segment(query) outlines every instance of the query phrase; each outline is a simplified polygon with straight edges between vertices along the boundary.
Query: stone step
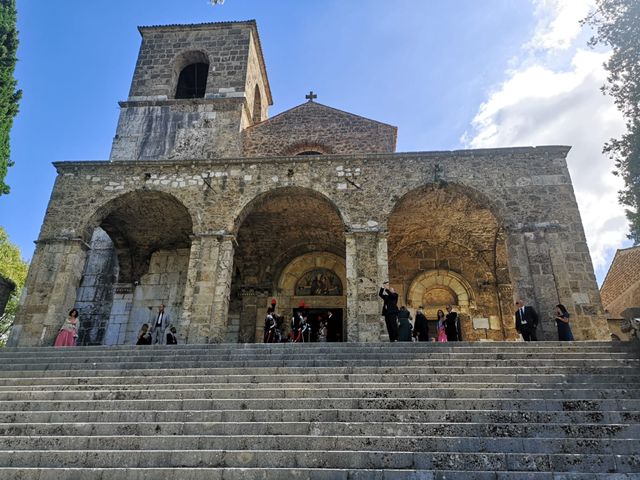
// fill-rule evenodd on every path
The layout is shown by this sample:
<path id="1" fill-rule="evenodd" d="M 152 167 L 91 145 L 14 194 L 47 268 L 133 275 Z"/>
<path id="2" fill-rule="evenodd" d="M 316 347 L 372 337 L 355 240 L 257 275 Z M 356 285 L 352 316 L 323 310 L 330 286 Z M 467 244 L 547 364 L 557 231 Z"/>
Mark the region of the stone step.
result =
<path id="1" fill-rule="evenodd" d="M 599 411 L 574 409 L 550 411 L 482 410 L 394 409 L 341 409 L 327 408 L 305 409 L 288 407 L 279 409 L 195 410 L 164 410 L 158 411 L 146 409 L 140 410 L 59 410 L 17 411 L 0 410 L 0 423 L 118 423 L 135 424 L 141 422 L 158 424 L 169 420 L 181 423 L 241 423 L 262 422 L 266 423 L 301 422 L 367 423 L 372 421 L 390 423 L 477 423 L 496 424 L 500 423 L 531 424 L 610 424 L 620 424 L 631 425 L 640 423 L 640 410 L 631 411 Z"/>
<path id="2" fill-rule="evenodd" d="M 99 369 L 103 370 L 122 369 L 174 369 L 197 368 L 258 368 L 267 365 L 274 367 L 288 368 L 337 367 L 403 367 L 442 368 L 443 363 L 450 369 L 472 367 L 502 369 L 507 368 L 522 369 L 555 369 L 561 365 L 564 370 L 574 368 L 587 372 L 594 370 L 625 368 L 640 368 L 640 359 L 628 360 L 576 359 L 559 361 L 553 360 L 526 359 L 518 360 L 463 360 L 451 359 L 446 361 L 430 359 L 379 359 L 330 359 L 314 358 L 304 359 L 292 357 L 288 359 L 267 358 L 259 360 L 212 360 L 208 358 L 190 361 L 161 359 L 151 359 L 145 362 L 112 360 L 103 362 L 97 361 L 78 362 L 26 363 L 14 362 L 2 367 L 5 374 L 12 371 L 55 370 L 74 370 Z"/>
<path id="3" fill-rule="evenodd" d="M 120 480 L 127 478 L 142 480 L 174 479 L 185 480 L 288 480 L 294 479 L 317 480 L 637 480 L 637 475 L 632 473 L 561 473 L 526 471 L 493 471 L 489 472 L 444 470 L 368 469 L 283 468 L 150 468 L 15 468 L 0 467 L 0 478 L 8 480 Z"/>
<path id="4" fill-rule="evenodd" d="M 143 371 L 144 376 L 125 370 L 121 376 L 100 376 L 101 370 L 90 376 L 57 376 L 58 372 L 51 376 L 25 377 L 10 377 L 0 378 L 0 390 L 27 389 L 67 388 L 71 389 L 84 387 L 89 388 L 109 387 L 114 385 L 134 388 L 146 386 L 153 388 L 170 385 L 190 386 L 223 385 L 248 385 L 273 384 L 293 386 L 311 384 L 348 384 L 352 383 L 399 384 L 411 383 L 441 385 L 439 384 L 472 385 L 538 385 L 542 386 L 561 385 L 567 388 L 571 386 L 592 385 L 596 388 L 626 388 L 626 386 L 640 385 L 640 375 L 589 374 L 494 374 L 487 378 L 487 374 L 465 374 L 389 373 L 321 373 L 309 374 L 304 372 L 294 375 L 252 373 L 228 375 L 207 374 L 197 375 L 155 375 L 153 371 L 149 372 Z"/>
<path id="5" fill-rule="evenodd" d="M 639 346 L 633 342 L 583 341 L 561 342 L 557 341 L 525 342 L 504 341 L 486 342 L 466 342 L 435 343 L 427 342 L 397 342 L 393 343 L 385 342 L 355 343 L 286 343 L 276 344 L 252 343 L 182 344 L 170 346 L 159 345 L 145 346 L 124 345 L 106 346 L 79 346 L 71 348 L 38 347 L 6 347 L 2 349 L 3 354 L 56 351 L 78 352 L 83 351 L 97 352 L 102 351 L 127 351 L 133 348 L 159 349 L 170 348 L 176 350 L 240 350 L 247 351 L 284 349 L 351 350 L 371 351 L 388 349 L 409 350 L 433 349 L 463 351 L 465 350 L 484 351 L 533 350 L 551 350 L 555 351 L 576 350 L 584 351 L 589 350 L 621 351 L 638 350 Z"/>
<path id="6" fill-rule="evenodd" d="M 116 358 L 120 361 L 135 362 L 164 361 L 198 361 L 204 358 L 211 361 L 222 361 L 243 359 L 252 360 L 274 359 L 281 360 L 298 359 L 302 360 L 327 359 L 335 360 L 346 359 L 422 359 L 443 361 L 451 359 L 462 360 L 570 360 L 575 359 L 638 360 L 637 351 L 621 352 L 546 352 L 496 352 L 492 353 L 482 352 L 453 352 L 419 351 L 412 352 L 398 351 L 363 352 L 351 351 L 330 351 L 326 352 L 304 351 L 266 351 L 246 352 L 239 350 L 223 352 L 218 351 L 208 352 L 187 351 L 175 352 L 168 348 L 163 350 L 136 350 L 117 352 L 104 351 L 95 353 L 91 352 L 83 352 L 76 354 L 53 351 L 41 354 L 36 353 L 6 356 L 0 355 L 0 362 L 38 363 L 36 364 L 74 361 L 88 363 Z"/>
<path id="7" fill-rule="evenodd" d="M 636 455 L 640 431 L 640 353 L 635 345 L 597 342 L 553 343 L 542 342 L 535 344 L 390 344 L 218 345 L 0 350 L 0 410 L 0 467 L 0 477 L 41 480 L 54 471 L 55 480 L 97 478 L 152 478 L 198 479 L 203 478 L 439 478 L 543 479 L 552 480 L 640 477 L 640 456 Z"/>
<path id="8" fill-rule="evenodd" d="M 26 370 L 15 369 L 11 366 L 4 366 L 0 373 L 0 378 L 12 378 L 42 376 L 119 376 L 137 375 L 142 376 L 173 376 L 178 371 L 183 375 L 245 375 L 254 373 L 291 376 L 305 374 L 348 374 L 352 373 L 391 374 L 413 373 L 455 375 L 465 374 L 486 375 L 523 375 L 533 371 L 538 375 L 556 374 L 561 375 L 638 375 L 640 371 L 639 366 L 623 365 L 605 367 L 598 365 L 594 366 L 580 365 L 572 367 L 554 365 L 548 366 L 531 365 L 527 366 L 489 366 L 485 367 L 472 365 L 464 366 L 450 366 L 446 361 L 438 366 L 429 366 L 424 364 L 395 366 L 391 365 L 350 365 L 347 361 L 344 365 L 324 366 L 302 366 L 298 364 L 291 366 L 267 366 L 263 363 L 255 365 L 233 366 L 220 367 L 216 365 L 205 364 L 182 366 L 162 362 L 152 365 L 116 364 L 74 365 L 56 368 L 47 365 L 46 369 L 33 367 Z"/>
<path id="9" fill-rule="evenodd" d="M 535 411 L 565 411 L 569 410 L 596 411 L 640 411 L 640 399 L 572 399 L 568 400 L 536 398 L 410 398 L 403 397 L 387 398 L 347 398 L 303 397 L 305 408 L 366 409 L 384 409 L 397 410 L 422 409 L 459 410 L 473 410 L 477 409 Z M 204 398 L 192 399 L 170 399 L 164 400 L 150 399 L 128 400 L 115 399 L 107 400 L 62 400 L 18 401 L 3 401 L 0 406 L 3 411 L 35 411 L 52 410 L 63 411 L 86 410 L 142 410 L 151 409 L 159 411 L 168 410 L 228 410 L 279 409 L 299 403 L 295 397 L 285 398 L 208 399 Z"/>
<path id="10" fill-rule="evenodd" d="M 638 452 L 637 443 L 634 438 L 603 439 L 597 438 L 496 437 L 446 436 L 407 436 L 403 435 L 383 436 L 339 435 L 334 433 L 330 435 L 270 435 L 266 434 L 192 435 L 164 435 L 74 436 L 23 436 L 9 435 L 0 437 L 0 451 L 40 451 L 61 450 L 90 451 L 119 450 L 124 451 L 153 450 L 234 450 L 250 452 L 257 450 L 298 450 L 364 452 L 368 451 L 385 452 L 414 452 L 434 453 L 453 450 L 458 453 L 505 453 L 550 454 L 565 453 L 590 455 L 599 454 L 633 455 Z"/>
<path id="11" fill-rule="evenodd" d="M 449 450 L 441 452 L 381 451 L 347 451 L 343 450 L 325 451 L 303 450 L 86 450 L 24 450 L 0 451 L 0 465 L 8 467 L 27 467 L 54 468 L 63 465 L 70 467 L 95 468 L 220 467 L 232 467 L 275 468 L 294 463 L 297 468 L 400 469 L 487 471 L 519 471 L 601 473 L 637 473 L 640 455 L 594 454 L 540 454 L 504 453 L 471 453 Z"/>
<path id="12" fill-rule="evenodd" d="M 93 390 L 77 391 L 71 390 L 53 391 L 17 391 L 0 392 L 0 407 L 7 401 L 27 401 L 31 402 L 50 401 L 158 400 L 221 399 L 274 399 L 297 400 L 309 398 L 337 399 L 342 398 L 371 398 L 382 399 L 389 398 L 432 399 L 499 399 L 503 398 L 516 399 L 560 399 L 564 400 L 623 399 L 640 399 L 640 386 L 632 388 L 598 390 L 591 388 L 564 388 L 556 386 L 552 388 L 541 388 L 529 386 L 505 387 L 492 388 L 484 387 L 463 388 L 457 385 L 446 387 L 426 387 L 419 385 L 390 386 L 386 385 L 348 386 L 329 387 L 321 384 L 311 384 L 297 388 L 289 385 L 267 388 L 261 385 L 250 388 L 240 388 L 236 385 L 223 387 L 191 389 L 182 388 L 129 389 Z"/>
<path id="13" fill-rule="evenodd" d="M 523 383 L 508 382 L 498 383 L 462 382 L 448 382 L 416 381 L 394 382 L 387 380 L 382 380 L 376 383 L 368 382 L 285 382 L 275 382 L 276 378 L 271 378 L 272 382 L 257 382 L 243 383 L 237 382 L 215 383 L 179 383 L 168 385 L 164 382 L 151 383 L 137 382 L 117 384 L 112 383 L 104 384 L 44 384 L 0 386 L 0 398 L 14 400 L 31 392 L 36 392 L 41 395 L 69 392 L 76 395 L 80 392 L 112 392 L 139 392 L 162 391 L 193 391 L 221 390 L 238 389 L 247 390 L 316 389 L 320 388 L 335 389 L 406 389 L 411 388 L 426 389 L 431 391 L 441 389 L 456 389 L 463 390 L 467 389 L 508 390 L 560 390 L 573 392 L 588 391 L 592 393 L 600 388 L 610 391 L 620 390 L 630 395 L 634 393 L 640 396 L 640 384 L 634 382 L 620 383 L 605 383 L 601 384 L 584 382 L 578 383 Z M 609 395 L 608 391 L 596 394 Z"/>
<path id="14" fill-rule="evenodd" d="M 541 438 L 567 440 L 579 440 L 587 444 L 586 439 L 634 439 L 640 437 L 640 423 L 631 424 L 561 423 L 547 422 L 543 423 L 529 422 L 512 423 L 482 422 L 471 423 L 455 422 L 377 422 L 331 422 L 282 421 L 278 419 L 273 421 L 225 422 L 167 422 L 144 421 L 88 423 L 84 422 L 32 423 L 0 423 L 0 436 L 7 438 L 11 436 L 33 437 L 74 437 L 103 436 L 107 437 L 132 436 L 146 436 L 152 433 L 159 436 L 319 436 L 360 436 L 369 441 L 376 437 L 398 436 L 419 437 L 432 437 L 519 438 Z M 5 441 L 3 449 L 20 448 Z M 99 449 L 104 447 L 95 446 L 86 448 Z M 566 449 L 557 451 L 577 453 Z M 62 448 L 61 444 L 55 443 L 56 448 Z M 540 450 L 551 454 L 555 451 Z"/>

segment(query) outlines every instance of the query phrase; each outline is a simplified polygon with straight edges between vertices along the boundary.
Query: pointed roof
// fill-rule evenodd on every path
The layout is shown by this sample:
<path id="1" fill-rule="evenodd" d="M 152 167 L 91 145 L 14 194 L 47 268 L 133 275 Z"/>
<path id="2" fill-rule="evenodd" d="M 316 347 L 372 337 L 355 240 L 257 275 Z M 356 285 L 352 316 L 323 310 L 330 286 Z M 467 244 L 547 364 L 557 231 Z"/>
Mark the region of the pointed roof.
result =
<path id="1" fill-rule="evenodd" d="M 395 153 L 397 137 L 397 127 L 351 113 L 316 102 L 311 99 L 310 100 L 263 121 L 253 125 L 244 130 L 244 155 L 249 156 L 270 156 L 293 155 L 306 151 L 316 151 L 326 154 L 379 153 Z"/>
<path id="2" fill-rule="evenodd" d="M 285 119 L 294 114 L 313 115 L 322 115 L 323 112 L 328 113 L 328 112 L 339 115 L 352 119 L 356 121 L 366 122 L 392 128 L 397 130 L 397 127 L 386 123 L 374 120 L 355 114 L 319 103 L 313 100 L 308 100 L 308 101 L 293 107 L 265 120 L 248 128 L 251 128 L 262 124 L 266 122 L 272 122 Z"/>

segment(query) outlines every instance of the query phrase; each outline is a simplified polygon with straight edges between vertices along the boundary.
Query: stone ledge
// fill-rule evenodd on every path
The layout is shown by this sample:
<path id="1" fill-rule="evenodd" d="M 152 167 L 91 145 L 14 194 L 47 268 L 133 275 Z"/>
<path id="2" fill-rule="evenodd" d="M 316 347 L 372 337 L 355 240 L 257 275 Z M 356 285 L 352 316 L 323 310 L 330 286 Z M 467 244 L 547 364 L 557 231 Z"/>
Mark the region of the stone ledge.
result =
<path id="1" fill-rule="evenodd" d="M 535 155 L 529 161 L 537 160 L 547 162 L 549 155 L 561 155 L 565 158 L 571 147 L 569 146 L 551 146 L 514 147 L 490 149 L 480 149 L 441 151 L 353 154 L 341 154 L 323 155 L 312 158 L 305 156 L 253 157 L 227 157 L 212 159 L 148 160 L 124 160 L 110 161 L 106 160 L 62 161 L 52 162 L 58 173 L 63 173 L 75 168 L 87 167 L 96 168 L 100 167 L 131 166 L 150 167 L 167 166 L 174 167 L 204 165 L 248 164 L 257 163 L 300 163 L 347 162 L 357 160 L 397 160 L 444 159 L 456 157 L 463 159 L 488 156 L 499 157 L 505 157 L 509 155 L 522 154 Z M 511 158 L 504 158 L 506 162 Z"/>

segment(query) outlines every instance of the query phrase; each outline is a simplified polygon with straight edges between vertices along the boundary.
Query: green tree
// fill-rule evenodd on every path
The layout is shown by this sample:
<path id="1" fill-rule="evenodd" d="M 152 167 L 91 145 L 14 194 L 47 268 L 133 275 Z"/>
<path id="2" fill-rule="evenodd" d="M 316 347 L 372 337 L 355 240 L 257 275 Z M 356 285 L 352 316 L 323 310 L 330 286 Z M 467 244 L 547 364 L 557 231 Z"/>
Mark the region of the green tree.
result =
<path id="1" fill-rule="evenodd" d="M 0 275 L 11 280 L 16 284 L 16 288 L 11 296 L 4 313 L 0 318 L 0 346 L 5 344 L 9 330 L 13 324 L 21 292 L 26 280 L 28 268 L 28 264 L 22 259 L 19 248 L 10 242 L 7 234 L 4 229 L 0 226 Z"/>
<path id="2" fill-rule="evenodd" d="M 605 66 L 608 72 L 607 81 L 602 90 L 613 97 L 616 105 L 623 115 L 626 123 L 626 131 L 620 138 L 612 139 L 604 145 L 603 152 L 615 161 L 615 173 L 624 180 L 624 188 L 619 193 L 619 202 L 626 207 L 626 214 L 630 224 L 629 238 L 633 240 L 635 245 L 640 244 L 640 2 L 636 0 L 596 0 L 596 8 L 583 22 L 594 28 L 595 33 L 588 43 L 592 46 L 601 45 L 610 47 L 613 51 Z"/>
<path id="3" fill-rule="evenodd" d="M 13 124 L 13 120 L 18 111 L 18 103 L 22 94 L 21 90 L 16 90 L 16 81 L 14 77 L 14 72 L 17 59 L 16 54 L 18 43 L 18 34 L 16 26 L 16 5 L 15 0 L 0 0 L 0 195 L 9 193 L 9 187 L 5 182 L 8 168 L 13 164 L 10 159 L 10 132 Z"/>

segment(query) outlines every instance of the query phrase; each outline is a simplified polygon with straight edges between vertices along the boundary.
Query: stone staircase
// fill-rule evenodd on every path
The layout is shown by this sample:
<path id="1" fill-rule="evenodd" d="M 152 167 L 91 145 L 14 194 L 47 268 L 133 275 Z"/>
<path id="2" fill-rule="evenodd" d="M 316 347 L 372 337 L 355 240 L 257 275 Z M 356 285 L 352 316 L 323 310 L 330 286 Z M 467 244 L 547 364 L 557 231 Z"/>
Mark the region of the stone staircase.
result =
<path id="1" fill-rule="evenodd" d="M 197 345 L 168 347 L 102 347 L 1 349 L 0 359 L 0 479 L 53 480 L 177 479 L 181 480 L 252 479 L 585 479 L 639 479 L 640 471 L 640 353 L 634 343 L 544 343 L 366 344 Z"/>

